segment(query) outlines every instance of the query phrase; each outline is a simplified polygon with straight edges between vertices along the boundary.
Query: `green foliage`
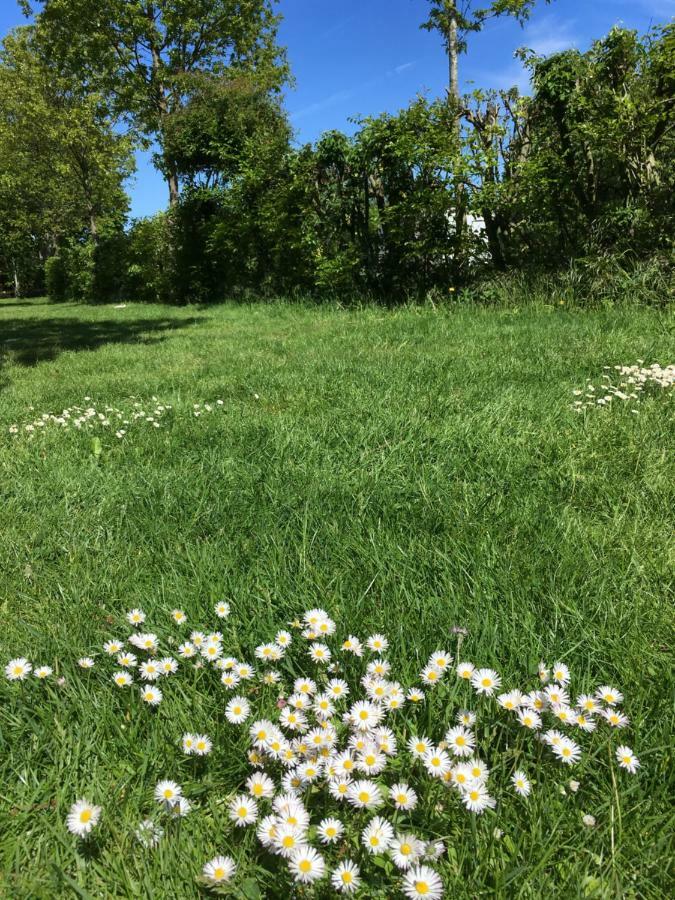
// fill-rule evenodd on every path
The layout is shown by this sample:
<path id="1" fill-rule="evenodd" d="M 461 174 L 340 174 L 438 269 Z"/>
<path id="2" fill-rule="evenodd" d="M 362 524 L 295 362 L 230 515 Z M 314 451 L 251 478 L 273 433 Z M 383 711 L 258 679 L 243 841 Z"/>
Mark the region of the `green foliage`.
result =
<path id="1" fill-rule="evenodd" d="M 117 112 L 129 122 L 136 134 L 149 145 L 155 139 L 160 147 L 157 161 L 168 180 L 172 205 L 178 200 L 178 173 L 172 153 L 189 153 L 188 123 L 183 125 L 183 147 L 168 119 L 179 114 L 196 90 L 206 91 L 209 76 L 235 82 L 239 74 L 252 71 L 263 73 L 269 90 L 278 90 L 287 77 L 286 61 L 276 43 L 277 18 L 274 14 L 275 0 L 155 0 L 151 4 L 141 0 L 22 0 L 25 11 L 34 13 L 44 53 L 58 60 L 58 64 L 80 81 L 93 84 Z M 163 147 L 167 128 L 174 132 L 166 137 L 171 149 Z"/>
<path id="2" fill-rule="evenodd" d="M 68 273 L 65 263 L 64 258 L 61 254 L 55 254 L 47 259 L 44 266 L 45 288 L 48 297 L 51 301 L 58 302 L 62 302 L 66 300 L 69 292 Z"/>
<path id="3" fill-rule="evenodd" d="M 0 259 L 9 275 L 18 272 L 19 292 L 29 293 L 42 288 L 42 271 L 46 259 L 70 242 L 95 242 L 106 230 L 121 228 L 129 204 L 122 185 L 133 169 L 130 142 L 117 133 L 100 95 L 93 93 L 84 85 L 56 71 L 51 61 L 41 56 L 33 27 L 24 27 L 10 34 L 4 41 L 0 50 Z M 87 275 L 79 274 L 70 294 L 83 299 L 93 297 L 93 284 L 86 290 Z M 84 256 L 95 253 L 92 247 Z"/>

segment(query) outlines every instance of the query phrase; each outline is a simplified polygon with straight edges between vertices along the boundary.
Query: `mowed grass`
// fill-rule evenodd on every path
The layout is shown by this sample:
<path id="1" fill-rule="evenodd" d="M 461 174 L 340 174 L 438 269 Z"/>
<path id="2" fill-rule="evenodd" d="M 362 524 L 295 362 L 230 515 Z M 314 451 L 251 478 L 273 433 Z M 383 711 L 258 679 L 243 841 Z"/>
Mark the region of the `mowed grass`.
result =
<path id="1" fill-rule="evenodd" d="M 124 611 L 139 605 L 160 637 L 183 634 L 169 624 L 170 609 L 183 608 L 192 627 L 217 628 L 212 604 L 226 597 L 234 610 L 225 627 L 226 651 L 252 660 L 254 647 L 307 607 L 322 605 L 336 617 L 341 632 L 388 634 L 395 675 L 410 685 L 434 649 L 456 649 L 453 625 L 468 629 L 461 656 L 498 669 L 508 687 L 531 683 L 539 658 L 564 660 L 573 672 L 572 695 L 586 686 L 611 683 L 623 690 L 632 728 L 613 737 L 634 747 L 644 767 L 635 778 L 622 773 L 613 787 L 606 747 L 576 770 L 548 767 L 527 805 L 512 798 L 476 822 L 465 812 L 434 826 L 450 847 L 442 869 L 449 897 L 668 897 L 673 895 L 672 623 L 673 403 L 666 395 L 644 398 L 638 416 L 619 406 L 578 417 L 570 409 L 573 388 L 601 378 L 605 364 L 674 361 L 672 322 L 664 313 L 625 309 L 582 313 L 529 307 L 511 310 L 362 309 L 353 311 L 285 305 L 177 309 L 132 305 L 122 308 L 0 303 L 0 649 L 3 666 L 14 655 L 55 666 L 66 685 L 0 682 L 0 897 L 17 898 L 104 897 L 192 898 L 200 894 L 194 875 L 217 852 L 231 852 L 269 898 L 286 895 L 254 854 L 254 834 L 234 834 L 222 804 L 246 775 L 246 735 L 225 723 L 223 689 L 203 671 L 166 683 L 164 703 L 154 713 L 112 685 L 107 661 L 88 674 L 76 668 L 79 655 L 100 654 L 104 639 L 129 634 Z M 138 426 L 122 440 L 102 433 L 99 454 L 89 434 L 51 429 L 32 438 L 9 435 L 8 427 L 92 398 L 99 404 L 121 405 L 131 395 L 174 405 L 163 429 Z M 153 809 L 152 788 L 164 776 L 182 782 L 198 808 L 151 853 L 134 843 L 133 830 Z M 68 806 L 82 794 L 105 807 L 97 841 L 85 852 L 63 828 Z M 183 758 L 176 743 L 185 730 L 207 731 L 217 746 L 202 768 Z M 422 720 L 438 741 L 457 709 L 448 705 Z M 209 416 L 193 417 L 193 404 L 222 398 L 224 406 Z M 582 783 L 577 793 L 560 792 L 572 775 Z M 583 813 L 597 817 L 596 829 L 583 828 Z"/>

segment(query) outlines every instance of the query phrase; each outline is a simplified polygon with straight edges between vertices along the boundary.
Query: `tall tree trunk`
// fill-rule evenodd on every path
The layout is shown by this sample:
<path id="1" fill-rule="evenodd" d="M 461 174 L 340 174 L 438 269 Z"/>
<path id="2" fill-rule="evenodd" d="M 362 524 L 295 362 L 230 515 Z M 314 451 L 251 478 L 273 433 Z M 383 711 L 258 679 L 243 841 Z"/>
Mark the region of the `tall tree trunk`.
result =
<path id="1" fill-rule="evenodd" d="M 21 286 L 19 277 L 18 268 L 15 260 L 13 260 L 12 266 L 13 270 L 14 290 L 14 295 L 16 298 L 20 297 Z"/>
<path id="2" fill-rule="evenodd" d="M 178 178 L 175 171 L 171 171 L 167 176 L 166 180 L 168 185 L 170 207 L 174 207 L 178 203 L 179 195 Z"/>
<path id="3" fill-rule="evenodd" d="M 456 14 L 456 0 L 451 0 L 450 5 L 450 17 L 449 28 L 447 38 L 447 47 L 449 66 L 449 95 L 456 100 L 459 100 L 458 49 L 458 30 Z"/>

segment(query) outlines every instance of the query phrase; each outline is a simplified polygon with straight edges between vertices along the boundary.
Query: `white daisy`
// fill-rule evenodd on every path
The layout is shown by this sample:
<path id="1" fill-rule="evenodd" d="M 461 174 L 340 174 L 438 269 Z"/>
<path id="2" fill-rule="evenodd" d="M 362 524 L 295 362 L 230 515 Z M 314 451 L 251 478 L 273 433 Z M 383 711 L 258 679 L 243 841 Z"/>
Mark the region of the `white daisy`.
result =
<path id="1" fill-rule="evenodd" d="M 134 654 L 130 653 L 121 653 L 117 658 L 117 663 L 121 666 L 127 668 L 131 668 L 137 666 L 137 658 Z"/>
<path id="2" fill-rule="evenodd" d="M 53 670 L 50 666 L 44 665 L 36 667 L 33 673 L 36 678 L 40 680 L 43 680 L 49 677 L 53 674 Z"/>
<path id="3" fill-rule="evenodd" d="M 418 759 L 423 759 L 434 747 L 433 743 L 429 738 L 422 736 L 419 737 L 414 735 L 408 738 L 407 747 L 412 756 Z"/>
<path id="4" fill-rule="evenodd" d="M 269 815 L 260 821 L 256 830 L 256 834 L 259 841 L 264 847 L 269 848 L 275 843 L 278 832 L 277 816 L 273 815 Z"/>
<path id="5" fill-rule="evenodd" d="M 376 816 L 370 822 L 363 831 L 361 837 L 361 842 L 370 854 L 377 855 L 386 852 L 394 838 L 394 830 L 390 823 L 382 817 Z"/>
<path id="6" fill-rule="evenodd" d="M 618 710 L 611 708 L 602 710 L 601 714 L 612 727 L 619 728 L 625 728 L 629 723 L 629 718 Z"/>
<path id="7" fill-rule="evenodd" d="M 427 771 L 432 777 L 441 778 L 447 774 L 452 768 L 450 758 L 445 751 L 437 748 L 433 748 L 425 754 L 423 759 L 424 765 Z"/>
<path id="8" fill-rule="evenodd" d="M 409 810 L 414 809 L 418 801 L 417 795 L 414 790 L 404 783 L 395 783 L 389 790 L 389 797 L 394 803 L 397 809 L 404 810 Z"/>
<path id="9" fill-rule="evenodd" d="M 411 688 L 406 695 L 406 699 L 410 702 L 415 704 L 423 702 L 425 698 L 425 695 L 423 690 L 415 688 Z"/>
<path id="10" fill-rule="evenodd" d="M 230 857 L 222 856 L 218 856 L 205 864 L 202 871 L 202 875 L 209 885 L 214 886 L 223 884 L 231 880 L 236 870 L 236 865 Z"/>
<path id="11" fill-rule="evenodd" d="M 453 661 L 453 657 L 445 650 L 438 650 L 431 654 L 431 655 L 427 664 L 441 670 L 445 670 L 450 666 Z"/>
<path id="12" fill-rule="evenodd" d="M 427 665 L 420 674 L 420 677 L 423 682 L 428 685 L 433 685 L 439 682 L 443 677 L 445 671 L 432 665 Z"/>
<path id="13" fill-rule="evenodd" d="M 329 664 L 331 657 L 331 652 L 325 644 L 316 642 L 311 644 L 309 651 L 310 656 L 313 661 L 320 664 Z"/>
<path id="14" fill-rule="evenodd" d="M 186 622 L 187 618 L 186 614 L 182 610 L 176 609 L 171 611 L 171 616 L 176 623 L 177 624 L 183 624 Z"/>
<path id="15" fill-rule="evenodd" d="M 494 802 L 490 796 L 487 788 L 484 784 L 474 783 L 462 792 L 462 800 L 465 806 L 473 813 L 480 814 L 486 809 L 492 806 Z"/>
<path id="16" fill-rule="evenodd" d="M 197 654 L 197 649 L 194 644 L 189 641 L 186 641 L 178 647 L 178 655 L 185 659 L 190 659 Z"/>
<path id="17" fill-rule="evenodd" d="M 348 798 L 348 793 L 352 782 L 351 777 L 344 775 L 331 779 L 328 784 L 329 792 L 332 797 L 340 803 Z"/>
<path id="18" fill-rule="evenodd" d="M 552 673 L 552 679 L 562 685 L 566 685 L 570 680 L 570 672 L 568 667 L 560 661 L 553 664 Z"/>
<path id="19" fill-rule="evenodd" d="M 607 704 L 613 706 L 623 700 L 623 694 L 616 689 L 610 686 L 601 686 L 596 692 L 596 696 Z"/>
<path id="20" fill-rule="evenodd" d="M 157 687 L 150 685 L 141 687 L 141 697 L 144 702 L 152 706 L 157 706 L 162 701 L 163 697 L 162 691 Z"/>
<path id="21" fill-rule="evenodd" d="M 360 658 L 363 654 L 363 650 L 361 642 L 357 637 L 351 635 L 341 644 L 341 650 L 352 653 Z"/>
<path id="22" fill-rule="evenodd" d="M 471 756 L 474 750 L 475 744 L 475 737 L 473 732 L 461 725 L 451 729 L 446 733 L 445 740 L 452 754 L 459 757 L 464 757 Z"/>
<path id="23" fill-rule="evenodd" d="M 627 771 L 631 774 L 634 774 L 640 766 L 639 760 L 628 746 L 623 745 L 616 748 L 616 758 L 619 766 Z"/>
<path id="24" fill-rule="evenodd" d="M 143 624 L 145 622 L 146 616 L 144 612 L 140 609 L 134 608 L 127 613 L 126 617 L 129 623 L 135 626 Z"/>
<path id="25" fill-rule="evenodd" d="M 310 847 L 304 847 L 295 851 L 289 862 L 289 868 L 295 881 L 302 883 L 310 883 L 322 878 L 325 872 L 325 863 L 323 857 L 314 849 Z"/>
<path id="26" fill-rule="evenodd" d="M 576 706 L 585 713 L 589 715 L 594 715 L 599 713 L 601 709 L 600 705 L 597 699 L 590 695 L 582 694 L 577 697 L 576 702 Z"/>
<path id="27" fill-rule="evenodd" d="M 149 660 L 142 663 L 139 668 L 139 674 L 142 679 L 146 681 L 155 681 L 160 677 L 161 671 L 158 663 L 153 660 Z"/>
<path id="28" fill-rule="evenodd" d="M 418 900 L 418 898 L 423 898 L 423 900 L 439 900 L 443 895 L 443 885 L 439 876 L 434 870 L 427 866 L 423 865 L 418 865 L 406 872 L 402 887 L 403 893 L 412 900 Z"/>
<path id="29" fill-rule="evenodd" d="M 121 652 L 123 646 L 123 642 L 119 640 L 113 639 L 106 642 L 103 646 L 104 652 L 109 655 L 114 655 Z"/>
<path id="30" fill-rule="evenodd" d="M 477 693 L 490 696 L 501 686 L 501 679 L 497 672 L 491 669 L 484 668 L 476 670 L 471 674 L 471 683 Z"/>
<path id="31" fill-rule="evenodd" d="M 244 827 L 254 823 L 258 815 L 258 810 L 256 801 L 252 798 L 244 794 L 240 794 L 233 799 L 229 805 L 229 817 L 234 822 L 237 827 Z"/>
<path id="32" fill-rule="evenodd" d="M 133 679 L 130 673 L 124 670 L 120 670 L 113 673 L 112 678 L 115 684 L 119 687 L 128 687 L 133 683 Z"/>
<path id="33" fill-rule="evenodd" d="M 94 659 L 87 657 L 83 657 L 78 659 L 78 666 L 83 669 L 90 669 L 94 667 L 95 663 Z"/>
<path id="34" fill-rule="evenodd" d="M 331 876 L 331 883 L 334 889 L 338 892 L 348 894 L 354 893 L 360 887 L 361 881 L 359 868 L 352 860 L 347 860 L 342 862 L 336 867 Z"/>
<path id="35" fill-rule="evenodd" d="M 370 636 L 366 641 L 366 646 L 372 651 L 379 654 L 385 653 L 389 646 L 388 639 L 383 635 L 378 633 Z"/>
<path id="36" fill-rule="evenodd" d="M 352 705 L 349 713 L 351 720 L 356 728 L 361 731 L 365 731 L 370 730 L 379 724 L 382 719 L 382 709 L 377 705 L 367 701 L 361 701 Z"/>
<path id="37" fill-rule="evenodd" d="M 275 638 L 275 643 L 279 646 L 283 648 L 287 648 L 292 642 L 292 636 L 289 632 L 284 630 L 277 631 Z"/>
<path id="38" fill-rule="evenodd" d="M 159 667 L 162 675 L 167 676 L 171 674 L 175 674 L 178 669 L 178 663 L 174 658 L 170 657 L 163 657 L 159 662 Z"/>
<path id="39" fill-rule="evenodd" d="M 246 721 L 250 713 L 250 706 L 247 700 L 240 696 L 234 696 L 229 702 L 226 707 L 225 716 L 230 723 L 237 724 L 241 724 Z"/>
<path id="40" fill-rule="evenodd" d="M 460 709 L 456 715 L 456 719 L 457 723 L 468 728 L 472 728 L 476 721 L 476 716 L 475 712 L 465 709 Z"/>
<path id="41" fill-rule="evenodd" d="M 304 847 L 307 842 L 306 833 L 305 829 L 293 824 L 284 823 L 277 820 L 273 844 L 279 854 L 288 859 L 300 848 Z"/>
<path id="42" fill-rule="evenodd" d="M 518 795 L 524 797 L 529 796 L 531 789 L 531 784 L 525 773 L 521 770 L 516 770 L 513 774 L 511 779 L 515 790 Z"/>
<path id="43" fill-rule="evenodd" d="M 566 764 L 573 764 L 577 762 L 581 755 L 581 748 L 572 740 L 563 736 L 559 742 L 552 744 L 553 751 L 560 760 Z"/>
<path id="44" fill-rule="evenodd" d="M 554 683 L 546 686 L 544 693 L 549 704 L 567 705 L 569 702 L 569 696 L 567 691 L 560 685 Z"/>
<path id="45" fill-rule="evenodd" d="M 216 616 L 223 619 L 229 617 L 231 610 L 229 603 L 221 601 L 216 604 L 214 609 Z"/>
<path id="46" fill-rule="evenodd" d="M 357 808 L 366 809 L 373 809 L 383 804 L 380 788 L 377 783 L 366 780 L 359 780 L 350 784 L 347 793 L 347 798 L 350 804 Z"/>
<path id="47" fill-rule="evenodd" d="M 274 795 L 276 788 L 275 784 L 270 777 L 263 773 L 255 773 L 247 779 L 246 784 L 247 789 L 251 796 L 257 799 L 261 799 L 270 798 Z"/>
<path id="48" fill-rule="evenodd" d="M 344 831 L 344 826 L 340 820 L 332 817 L 322 819 L 318 827 L 318 834 L 322 843 L 327 844 L 334 843 L 340 839 Z"/>
<path id="49" fill-rule="evenodd" d="M 154 798 L 159 802 L 163 803 L 167 806 L 171 806 L 174 802 L 180 798 L 182 794 L 182 788 L 176 783 L 169 780 L 162 780 L 156 786 L 154 792 Z"/>
<path id="50" fill-rule="evenodd" d="M 459 678 L 466 680 L 470 680 L 475 670 L 475 665 L 470 662 L 462 662 L 457 665 L 456 672 Z"/>
<path id="51" fill-rule="evenodd" d="M 199 734 L 194 736 L 194 754 L 200 756 L 208 755 L 212 749 L 212 741 L 207 735 Z"/>
<path id="52" fill-rule="evenodd" d="M 72 805 L 66 818 L 66 826 L 71 833 L 82 838 L 87 837 L 98 823 L 101 813 L 101 807 L 93 805 L 85 799 L 79 799 Z"/>
<path id="53" fill-rule="evenodd" d="M 540 715 L 532 709 L 528 708 L 523 708 L 518 711 L 518 719 L 521 725 L 531 730 L 536 730 L 541 728 L 542 722 Z"/>
<path id="54" fill-rule="evenodd" d="M 390 850 L 394 864 L 400 869 L 406 870 L 416 862 L 422 855 L 424 851 L 424 843 L 415 836 L 410 834 L 398 834 L 391 844 Z"/>

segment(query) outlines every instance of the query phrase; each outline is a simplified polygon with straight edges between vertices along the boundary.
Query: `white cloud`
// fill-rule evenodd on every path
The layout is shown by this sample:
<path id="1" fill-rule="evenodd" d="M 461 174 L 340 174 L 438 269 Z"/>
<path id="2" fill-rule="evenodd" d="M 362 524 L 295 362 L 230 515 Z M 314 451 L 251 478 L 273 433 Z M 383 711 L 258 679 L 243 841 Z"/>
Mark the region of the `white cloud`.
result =
<path id="1" fill-rule="evenodd" d="M 394 68 L 393 72 L 397 75 L 401 74 L 406 71 L 414 67 L 416 64 L 413 60 L 399 65 Z"/>
<path id="2" fill-rule="evenodd" d="M 321 100 L 315 102 L 295 111 L 290 112 L 290 119 L 296 120 L 308 117 L 340 104 L 352 98 L 356 92 L 355 90 L 342 90 L 331 94 Z"/>
<path id="3" fill-rule="evenodd" d="M 548 55 L 578 46 L 579 39 L 575 20 L 561 20 L 552 14 L 531 23 L 525 28 L 522 45 L 532 50 L 539 55 Z"/>

